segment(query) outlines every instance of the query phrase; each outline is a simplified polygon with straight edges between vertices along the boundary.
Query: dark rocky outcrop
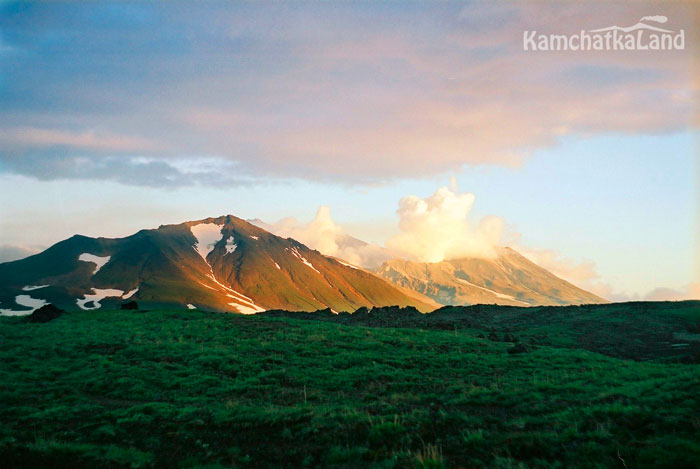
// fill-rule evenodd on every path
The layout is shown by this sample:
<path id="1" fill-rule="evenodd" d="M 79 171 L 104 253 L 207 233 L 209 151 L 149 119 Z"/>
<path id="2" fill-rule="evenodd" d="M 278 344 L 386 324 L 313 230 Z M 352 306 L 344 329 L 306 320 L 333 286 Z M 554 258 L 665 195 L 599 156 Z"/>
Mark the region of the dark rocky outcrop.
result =
<path id="1" fill-rule="evenodd" d="M 425 315 L 413 306 L 402 307 L 398 306 L 372 307 L 371 309 L 363 306 L 359 308 L 353 313 L 342 312 L 336 313 L 329 309 L 324 309 L 313 312 L 295 312 L 280 310 L 269 310 L 259 314 L 270 317 L 283 317 L 299 319 L 318 320 L 349 325 L 358 325 L 374 327 L 413 327 L 421 323 Z M 449 329 L 453 328 L 450 324 Z"/>
<path id="2" fill-rule="evenodd" d="M 36 310 L 32 314 L 27 317 L 27 322 L 36 323 L 45 323 L 54 320 L 67 312 L 51 304 L 48 304 Z"/>
<path id="3" fill-rule="evenodd" d="M 138 306 L 137 302 L 132 300 L 121 304 L 120 309 L 123 310 L 138 310 Z"/>

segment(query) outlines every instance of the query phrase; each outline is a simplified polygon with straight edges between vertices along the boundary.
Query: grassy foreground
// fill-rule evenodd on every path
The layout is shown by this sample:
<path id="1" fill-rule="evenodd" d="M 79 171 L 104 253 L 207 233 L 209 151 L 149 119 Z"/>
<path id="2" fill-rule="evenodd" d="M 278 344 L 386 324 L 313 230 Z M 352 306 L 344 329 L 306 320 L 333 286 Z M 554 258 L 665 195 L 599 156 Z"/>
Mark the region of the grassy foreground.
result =
<path id="1" fill-rule="evenodd" d="M 21 318 L 0 318 L 0 460 L 3 467 L 478 467 L 522 467 L 697 467 L 700 457 L 700 365 L 656 360 L 632 361 L 575 348 L 559 339 L 518 354 L 507 353 L 513 345 L 476 328 L 445 330 L 356 326 L 281 317 L 254 317 L 182 311 L 124 312 L 72 312 L 46 324 L 29 324 Z M 700 310 L 694 305 L 688 316 L 700 325 Z"/>

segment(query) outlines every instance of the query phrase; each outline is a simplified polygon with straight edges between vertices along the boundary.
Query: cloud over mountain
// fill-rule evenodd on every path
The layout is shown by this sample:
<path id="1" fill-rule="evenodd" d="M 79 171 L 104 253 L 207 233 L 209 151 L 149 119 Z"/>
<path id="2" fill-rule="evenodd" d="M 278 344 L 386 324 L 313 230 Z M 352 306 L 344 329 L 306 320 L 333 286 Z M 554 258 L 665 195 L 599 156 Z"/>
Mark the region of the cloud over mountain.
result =
<path id="1" fill-rule="evenodd" d="M 503 231 L 503 221 L 497 217 L 485 217 L 476 225 L 471 224 L 468 217 L 475 200 L 475 195 L 470 193 L 460 193 L 447 187 L 441 187 L 431 196 L 424 198 L 411 195 L 401 199 L 397 213 L 400 217 L 399 226 L 400 233 L 387 241 L 387 247 L 402 257 L 423 262 L 439 262 L 443 260 L 465 257 L 482 258 L 489 258 L 497 256 L 495 248 L 499 245 Z"/>
<path id="2" fill-rule="evenodd" d="M 700 293 L 695 283 L 679 289 L 659 288 L 644 295 L 632 294 L 617 290 L 602 277 L 596 264 L 589 260 L 576 260 L 556 250 L 536 247 L 524 244 L 521 235 L 507 228 L 503 217 L 489 216 L 474 221 L 469 217 L 477 197 L 473 193 L 461 192 L 453 186 L 440 188 L 430 196 L 424 197 L 410 195 L 401 199 L 397 212 L 399 216 L 398 233 L 387 240 L 384 246 L 377 244 L 364 242 L 352 236 L 339 224 L 332 219 L 329 206 L 320 206 L 313 220 L 305 224 L 294 218 L 285 218 L 271 225 L 258 221 L 253 223 L 280 236 L 295 238 L 326 255 L 333 256 L 370 269 L 375 269 L 388 260 L 400 258 L 410 261 L 431 263 L 462 258 L 491 259 L 497 258 L 502 246 L 510 246 L 534 263 L 559 277 L 599 296 L 613 301 L 646 300 L 675 300 L 699 297 Z"/>
<path id="3" fill-rule="evenodd" d="M 504 228 L 503 219 L 493 216 L 486 217 L 475 223 L 468 219 L 475 199 L 474 193 L 458 193 L 456 188 L 441 187 L 433 195 L 423 198 L 413 195 L 402 198 L 397 211 L 399 216 L 398 233 L 387 240 L 385 246 L 364 242 L 351 236 L 331 218 L 329 206 L 321 206 L 312 222 L 304 224 L 293 218 L 283 219 L 271 225 L 257 223 L 279 236 L 295 238 L 326 255 L 334 256 L 364 267 L 373 268 L 394 257 L 423 262 L 436 262 L 463 257 L 491 258 L 496 256 Z"/>
<path id="4" fill-rule="evenodd" d="M 294 218 L 288 217 L 270 225 L 257 221 L 253 223 L 281 237 L 294 238 L 326 255 L 342 259 L 355 265 L 370 268 L 376 267 L 392 257 L 392 253 L 387 249 L 376 244 L 367 243 L 351 236 L 331 218 L 330 208 L 326 206 L 320 206 L 315 217 L 311 222 L 304 224 Z"/>
<path id="5" fill-rule="evenodd" d="M 598 271 L 595 263 L 591 261 L 576 261 L 565 256 L 561 253 L 551 249 L 537 248 L 522 246 L 517 241 L 514 245 L 517 251 L 536 264 L 551 272 L 555 275 L 599 296 L 610 300 L 619 301 L 630 300 L 629 296 L 623 293 L 617 292 L 607 283 L 602 278 Z"/>

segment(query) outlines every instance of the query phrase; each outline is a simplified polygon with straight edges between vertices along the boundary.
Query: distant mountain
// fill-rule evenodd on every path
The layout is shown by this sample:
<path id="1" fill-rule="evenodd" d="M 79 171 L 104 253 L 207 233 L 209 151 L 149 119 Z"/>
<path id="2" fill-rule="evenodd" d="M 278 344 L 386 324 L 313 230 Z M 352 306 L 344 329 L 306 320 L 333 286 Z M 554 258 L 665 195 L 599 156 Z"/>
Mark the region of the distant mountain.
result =
<path id="1" fill-rule="evenodd" d="M 519 306 L 584 304 L 605 303 L 606 300 L 579 288 L 535 264 L 511 248 L 500 248 L 497 258 L 491 259 L 466 258 L 432 263 L 425 263 L 402 260 L 392 260 L 386 262 L 376 270 L 377 274 L 403 288 L 413 290 L 443 305 L 495 304 Z"/>
<path id="2" fill-rule="evenodd" d="M 115 309 L 126 300 L 134 300 L 144 308 L 173 307 L 249 313 L 272 309 L 307 311 L 328 308 L 338 311 L 352 311 L 363 306 L 414 306 L 423 311 L 430 311 L 437 305 L 431 300 L 413 292 L 404 293 L 401 289 L 367 271 L 319 253 L 292 239 L 281 238 L 239 218 L 230 215 L 140 231 L 132 236 L 120 239 L 92 238 L 77 235 L 56 244 L 45 251 L 21 260 L 0 264 L 0 314 L 25 314 L 47 303 L 69 309 Z"/>

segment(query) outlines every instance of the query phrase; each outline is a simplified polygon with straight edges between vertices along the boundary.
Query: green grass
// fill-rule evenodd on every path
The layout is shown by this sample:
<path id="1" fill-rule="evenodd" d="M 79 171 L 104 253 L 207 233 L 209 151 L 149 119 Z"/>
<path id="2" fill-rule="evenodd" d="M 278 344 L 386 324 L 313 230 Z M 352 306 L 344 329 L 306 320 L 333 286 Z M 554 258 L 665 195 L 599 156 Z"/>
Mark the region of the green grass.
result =
<path id="1" fill-rule="evenodd" d="M 17 317 L 0 319 L 0 460 L 4 467 L 421 467 L 625 467 L 696 467 L 700 458 L 700 365 L 626 360 L 576 348 L 576 342 L 536 346 L 527 353 L 509 354 L 510 343 L 477 337 L 490 332 L 474 327 L 452 330 L 376 328 L 287 318 L 254 317 L 196 312 L 73 312 L 46 324 L 30 324 Z M 566 330 L 550 331 L 550 336 L 566 337 Z M 698 308 L 687 317 L 699 323 Z"/>
<path id="2" fill-rule="evenodd" d="M 404 327 L 440 330 L 474 331 L 498 341 L 516 339 L 524 343 L 587 350 L 619 358 L 669 362 L 700 363 L 700 301 L 683 301 L 679 302 L 634 302 L 577 306 L 514 307 L 491 305 L 459 306 L 447 306 L 424 316 L 415 311 L 399 310 L 394 307 L 375 309 L 368 315 L 366 309 L 355 314 L 310 314 L 294 312 L 269 312 L 265 314 L 293 318 L 319 320 L 350 325 L 362 325 L 376 327 Z"/>

